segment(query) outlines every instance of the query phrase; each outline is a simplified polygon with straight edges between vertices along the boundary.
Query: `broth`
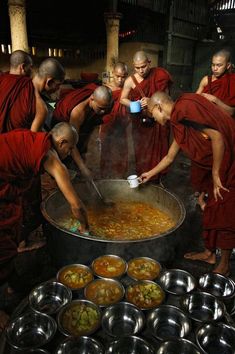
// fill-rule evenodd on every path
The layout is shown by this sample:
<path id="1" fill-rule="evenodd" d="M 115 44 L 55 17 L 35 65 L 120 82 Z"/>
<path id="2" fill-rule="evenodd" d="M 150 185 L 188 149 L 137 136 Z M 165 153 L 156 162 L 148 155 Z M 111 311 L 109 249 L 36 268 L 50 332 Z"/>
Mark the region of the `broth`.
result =
<path id="1" fill-rule="evenodd" d="M 118 201 L 112 206 L 103 208 L 101 207 L 88 207 L 87 210 L 91 234 L 101 238 L 115 240 L 125 240 L 142 239 L 166 232 L 167 231 L 175 226 L 175 221 L 165 212 L 144 202 L 128 202 Z M 58 224 L 62 227 L 72 231 L 76 230 L 80 223 L 71 215 L 66 215 L 58 220 Z"/>

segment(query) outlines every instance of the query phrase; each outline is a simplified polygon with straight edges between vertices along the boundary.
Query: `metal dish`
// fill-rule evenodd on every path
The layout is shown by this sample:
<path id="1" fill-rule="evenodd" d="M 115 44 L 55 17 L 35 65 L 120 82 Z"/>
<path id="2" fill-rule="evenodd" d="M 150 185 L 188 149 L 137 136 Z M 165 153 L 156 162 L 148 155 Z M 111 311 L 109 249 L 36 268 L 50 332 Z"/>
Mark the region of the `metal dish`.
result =
<path id="1" fill-rule="evenodd" d="M 55 352 L 55 354 L 69 354 L 73 353 L 80 354 L 102 354 L 104 353 L 104 349 L 102 345 L 96 340 L 90 337 L 84 336 L 82 336 L 78 338 L 69 338 L 63 341 L 57 348 Z"/>
<path id="2" fill-rule="evenodd" d="M 8 343 L 14 348 L 24 351 L 41 347 L 51 341 L 56 332 L 57 326 L 55 320 L 48 315 L 32 311 L 30 311 L 20 317 L 18 317 L 9 323 L 6 330 L 6 335 Z"/>
<path id="3" fill-rule="evenodd" d="M 163 342 L 160 346 L 156 352 L 156 354 L 201 354 L 201 351 L 195 344 L 188 340 L 181 338 L 179 339 L 174 339 L 167 341 Z"/>
<path id="4" fill-rule="evenodd" d="M 162 268 L 159 262 L 158 262 L 152 258 L 146 257 L 135 257 L 137 258 L 133 258 L 128 262 L 127 275 L 131 278 L 135 280 L 152 280 L 156 279 L 159 275 L 162 269 Z"/>
<path id="5" fill-rule="evenodd" d="M 71 290 L 62 284 L 58 282 L 54 281 L 47 281 L 34 288 L 29 295 L 29 303 L 31 308 L 36 311 L 48 314 L 54 314 L 58 312 L 60 308 L 68 303 L 72 300 L 72 294 Z"/>
<path id="6" fill-rule="evenodd" d="M 202 292 L 197 292 L 185 295 L 181 298 L 180 302 L 180 306 L 183 311 L 185 311 L 188 316 L 192 319 L 198 322 L 207 322 L 219 320 L 222 318 L 225 312 L 225 308 L 223 303 L 219 301 L 216 297 L 208 293 Z"/>
<path id="7" fill-rule="evenodd" d="M 102 320 L 102 328 L 108 335 L 116 337 L 120 337 L 125 336 L 134 335 L 141 331 L 143 327 L 145 319 L 143 314 L 137 307 L 132 304 L 125 302 L 121 302 L 111 306 L 105 309 L 103 313 Z"/>
<path id="8" fill-rule="evenodd" d="M 98 306 L 92 302 L 87 300 L 74 300 L 68 304 L 63 307 L 59 312 L 57 316 L 57 321 L 60 332 L 66 336 L 71 336 L 76 337 L 80 336 L 89 335 L 93 333 L 100 327 L 101 321 L 101 312 Z"/>
<path id="9" fill-rule="evenodd" d="M 197 330 L 196 335 L 196 339 L 198 346 L 202 349 L 203 353 L 208 354 L 220 354 L 222 353 L 231 354 L 235 353 L 235 329 L 222 323 L 211 323 L 209 324 L 204 324 Z"/>
<path id="10" fill-rule="evenodd" d="M 134 336 L 131 336 L 127 337 L 123 337 L 110 343 L 107 348 L 105 354 L 136 354 L 140 353 L 143 354 L 154 354 L 154 351 L 151 345 L 144 340 L 138 337 Z"/>
<path id="11" fill-rule="evenodd" d="M 56 276 L 57 281 L 63 284 L 68 287 L 73 291 L 75 291 L 83 288 L 90 282 L 94 279 L 93 273 L 91 269 L 87 266 L 83 264 L 70 264 L 61 268 L 58 272 Z"/>
<path id="12" fill-rule="evenodd" d="M 179 337 L 181 338 L 185 337 L 190 333 L 191 329 L 191 320 L 187 317 L 183 311 L 174 306 L 168 305 L 161 305 L 161 306 L 153 310 L 148 314 L 147 321 L 147 327 L 152 335 L 154 335 L 157 339 L 162 340 L 170 339 L 175 337 Z"/>
<path id="13" fill-rule="evenodd" d="M 188 272 L 184 270 L 178 269 L 171 269 L 169 270 L 165 270 L 161 275 L 159 279 L 159 282 L 163 289 L 167 292 L 174 295 L 181 295 L 192 292 L 196 287 L 197 286 L 197 282 L 195 278 Z"/>
<path id="14" fill-rule="evenodd" d="M 104 278 L 100 279 L 96 279 L 91 282 L 85 287 L 84 291 L 84 295 L 87 300 L 89 300 L 102 307 L 106 307 L 112 305 L 121 301 L 125 293 L 125 290 L 122 284 L 118 281 L 114 279 L 107 278 Z"/>
<path id="15" fill-rule="evenodd" d="M 115 255 L 104 255 L 95 259 L 92 263 L 91 267 L 95 275 L 99 277 L 110 278 L 119 278 L 124 275 L 127 269 L 127 264 L 125 260 L 119 256 Z M 102 269 L 98 269 L 98 265 L 102 266 L 104 268 Z"/>

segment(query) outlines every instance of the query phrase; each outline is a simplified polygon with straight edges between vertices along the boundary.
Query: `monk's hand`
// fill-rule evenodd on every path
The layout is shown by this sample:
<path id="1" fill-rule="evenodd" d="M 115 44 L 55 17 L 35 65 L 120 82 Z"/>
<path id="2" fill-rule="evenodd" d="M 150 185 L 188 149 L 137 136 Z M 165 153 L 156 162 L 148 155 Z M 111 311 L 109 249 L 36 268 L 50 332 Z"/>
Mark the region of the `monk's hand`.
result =
<path id="1" fill-rule="evenodd" d="M 72 207 L 72 212 L 76 219 L 77 218 L 79 220 L 80 224 L 78 227 L 78 231 L 83 234 L 89 232 L 89 228 L 87 214 L 85 208 L 82 206 L 78 207 Z"/>
<path id="2" fill-rule="evenodd" d="M 149 99 L 148 97 L 144 97 L 140 100 L 142 109 L 147 108 L 148 103 Z"/>
<path id="3" fill-rule="evenodd" d="M 219 197 L 222 201 L 223 199 L 223 195 L 222 197 L 221 190 L 223 190 L 229 192 L 229 189 L 225 188 L 222 184 L 219 176 L 217 176 L 219 175 L 213 176 L 213 178 L 214 190 L 213 188 L 214 196 L 215 200 L 217 201 Z"/>
<path id="4" fill-rule="evenodd" d="M 206 93 L 201 93 L 202 97 L 203 96 L 211 102 L 215 103 L 216 105 L 218 101 L 218 100 L 216 96 Z"/>
<path id="5" fill-rule="evenodd" d="M 140 177 L 139 177 L 142 183 L 145 183 L 153 176 L 149 173 L 151 172 L 145 172 L 141 174 Z"/>

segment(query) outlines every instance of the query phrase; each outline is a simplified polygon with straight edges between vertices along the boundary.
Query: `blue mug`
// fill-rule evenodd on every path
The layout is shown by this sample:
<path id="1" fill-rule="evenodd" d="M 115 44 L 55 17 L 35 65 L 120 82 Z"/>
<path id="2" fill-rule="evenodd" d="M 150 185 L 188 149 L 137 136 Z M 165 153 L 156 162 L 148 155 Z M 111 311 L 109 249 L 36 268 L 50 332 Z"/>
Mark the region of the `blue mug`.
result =
<path id="1" fill-rule="evenodd" d="M 133 113 L 139 113 L 141 110 L 141 103 L 138 99 L 137 101 L 131 101 L 130 104 L 130 112 Z"/>

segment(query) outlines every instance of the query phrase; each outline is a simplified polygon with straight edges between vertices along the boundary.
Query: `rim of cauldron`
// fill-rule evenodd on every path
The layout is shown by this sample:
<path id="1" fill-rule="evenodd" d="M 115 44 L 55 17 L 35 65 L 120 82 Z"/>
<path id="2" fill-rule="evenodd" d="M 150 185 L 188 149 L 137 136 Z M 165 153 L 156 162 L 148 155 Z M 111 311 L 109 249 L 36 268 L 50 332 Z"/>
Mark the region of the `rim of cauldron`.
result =
<path id="1" fill-rule="evenodd" d="M 159 185 L 150 184 L 146 184 L 146 187 L 149 186 L 166 191 L 169 194 L 178 202 L 181 214 L 181 217 L 178 222 L 177 225 L 170 229 L 166 232 L 146 238 L 130 240 L 117 240 L 103 239 L 99 238 L 95 235 L 90 235 L 92 234 L 86 235 L 72 232 L 68 229 L 62 227 L 57 224 L 48 214 L 46 210 L 46 205 L 48 200 L 53 197 L 54 194 L 59 193 L 63 193 L 59 190 L 56 190 L 45 199 L 41 204 L 41 211 L 46 220 L 52 225 L 56 228 L 67 234 L 80 238 L 86 239 L 88 240 L 101 242 L 108 243 L 120 243 L 122 244 L 127 243 L 131 243 L 146 242 L 163 237 L 168 236 L 180 227 L 185 220 L 186 212 L 183 202 L 178 198 L 176 194 L 163 187 Z M 116 181 L 114 182 L 120 181 L 122 182 L 127 180 L 121 179 L 100 179 L 96 181 Z M 142 184 L 142 188 L 144 187 Z"/>

